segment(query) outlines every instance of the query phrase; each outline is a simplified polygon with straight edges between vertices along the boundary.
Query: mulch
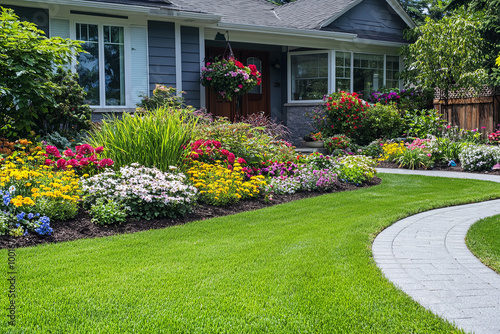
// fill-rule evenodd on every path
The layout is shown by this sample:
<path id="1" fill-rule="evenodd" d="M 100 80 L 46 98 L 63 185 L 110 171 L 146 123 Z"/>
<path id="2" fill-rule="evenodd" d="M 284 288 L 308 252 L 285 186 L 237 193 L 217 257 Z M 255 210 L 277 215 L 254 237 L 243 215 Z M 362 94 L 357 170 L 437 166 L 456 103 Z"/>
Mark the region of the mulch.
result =
<path id="1" fill-rule="evenodd" d="M 323 195 L 326 192 L 299 192 L 299 193 L 287 195 L 274 195 L 272 201 L 267 202 L 262 198 L 245 200 L 234 204 L 223 206 L 197 205 L 192 212 L 184 217 L 175 219 L 168 218 L 149 220 L 128 220 L 124 223 L 119 225 L 102 226 L 92 223 L 89 214 L 85 210 L 80 209 L 76 217 L 66 221 L 51 221 L 51 226 L 54 231 L 50 236 L 41 236 L 34 234 L 20 237 L 0 236 L 0 249 L 26 247 L 42 244 L 55 243 L 86 238 L 97 238 L 120 234 L 133 233 L 148 230 L 165 228 L 171 226 L 179 225 L 194 221 L 207 219 L 240 213 L 241 212 L 255 210 L 275 205 L 286 203 L 297 200 Z M 328 192 L 329 193 L 355 190 L 356 189 L 369 187 L 380 184 L 381 180 L 376 176 L 374 179 L 367 183 L 360 186 L 344 183 L 339 183 L 337 187 Z"/>

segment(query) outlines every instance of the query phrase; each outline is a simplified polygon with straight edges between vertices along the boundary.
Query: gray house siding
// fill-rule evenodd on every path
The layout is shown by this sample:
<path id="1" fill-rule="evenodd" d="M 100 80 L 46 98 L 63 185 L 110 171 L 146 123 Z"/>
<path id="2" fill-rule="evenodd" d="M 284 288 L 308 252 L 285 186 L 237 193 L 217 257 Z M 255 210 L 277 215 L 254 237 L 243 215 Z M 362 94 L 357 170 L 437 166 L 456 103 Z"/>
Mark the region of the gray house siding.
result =
<path id="1" fill-rule="evenodd" d="M 346 13 L 322 30 L 338 31 L 342 32 L 357 33 L 359 38 L 364 38 L 395 41 L 404 41 L 402 31 L 407 28 L 406 24 L 401 18 L 389 5 L 385 0 L 365 0 L 351 9 Z"/>
<path id="2" fill-rule="evenodd" d="M 185 93 L 183 96 L 185 100 L 186 104 L 199 108 L 201 103 L 200 98 L 200 57 L 199 34 L 199 28 L 193 27 L 187 27 L 181 26 L 181 39 L 182 73 L 182 89 Z"/>
<path id="3" fill-rule="evenodd" d="M 157 84 L 161 84 L 176 87 L 176 75 L 175 44 L 175 27 L 174 23 L 154 21 L 148 21 L 148 35 L 149 57 L 149 87 L 151 92 Z"/>
<path id="4" fill-rule="evenodd" d="M 0 4 L 1 7 L 13 9 L 16 15 L 19 16 L 20 20 L 35 23 L 39 29 L 44 31 L 47 37 L 49 37 L 49 11 L 46 9 L 35 8 L 10 5 Z"/>

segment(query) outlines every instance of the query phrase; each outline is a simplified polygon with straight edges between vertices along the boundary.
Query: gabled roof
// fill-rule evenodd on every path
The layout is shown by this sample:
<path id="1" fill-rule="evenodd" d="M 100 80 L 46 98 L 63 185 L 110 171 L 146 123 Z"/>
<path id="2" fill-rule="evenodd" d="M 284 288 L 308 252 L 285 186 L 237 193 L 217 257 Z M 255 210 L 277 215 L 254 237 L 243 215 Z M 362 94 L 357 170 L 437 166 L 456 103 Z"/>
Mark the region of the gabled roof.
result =
<path id="1" fill-rule="evenodd" d="M 125 4 L 137 6 L 152 7 L 203 14 L 213 14 L 221 16 L 220 23 L 238 24 L 269 27 L 277 27 L 310 30 L 319 30 L 331 23 L 352 8 L 362 2 L 362 0 L 298 0 L 281 6 L 277 6 L 265 0 L 85 0 L 91 2 L 99 2 Z M 410 27 L 414 27 L 414 23 L 396 0 L 385 0 L 401 17 Z"/>

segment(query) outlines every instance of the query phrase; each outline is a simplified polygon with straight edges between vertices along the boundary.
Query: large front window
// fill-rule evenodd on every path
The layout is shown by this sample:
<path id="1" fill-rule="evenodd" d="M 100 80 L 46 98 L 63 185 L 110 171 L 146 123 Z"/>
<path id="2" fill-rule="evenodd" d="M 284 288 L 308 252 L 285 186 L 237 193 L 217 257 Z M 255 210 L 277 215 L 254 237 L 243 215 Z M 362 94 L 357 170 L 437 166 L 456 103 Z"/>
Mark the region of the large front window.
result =
<path id="1" fill-rule="evenodd" d="M 322 99 L 324 95 L 328 94 L 328 53 L 322 53 L 320 54 L 315 54 L 295 55 L 291 56 L 291 64 L 292 100 L 318 100 Z"/>
<path id="2" fill-rule="evenodd" d="M 320 101 L 324 95 L 336 91 L 357 92 L 363 98 L 368 98 L 372 92 L 379 90 L 383 87 L 390 88 L 399 88 L 400 83 L 399 76 L 400 60 L 398 56 L 378 54 L 369 54 L 330 50 L 316 53 L 312 52 L 290 53 L 289 63 L 291 78 L 289 101 Z M 329 66 L 329 59 L 331 59 L 331 66 Z"/>
<path id="3" fill-rule="evenodd" d="M 84 41 L 82 48 L 87 52 L 79 54 L 77 70 L 80 78 L 80 84 L 87 92 L 86 103 L 93 106 L 125 106 L 125 100 L 124 29 L 123 27 L 107 25 L 89 24 L 76 23 L 76 39 Z"/>

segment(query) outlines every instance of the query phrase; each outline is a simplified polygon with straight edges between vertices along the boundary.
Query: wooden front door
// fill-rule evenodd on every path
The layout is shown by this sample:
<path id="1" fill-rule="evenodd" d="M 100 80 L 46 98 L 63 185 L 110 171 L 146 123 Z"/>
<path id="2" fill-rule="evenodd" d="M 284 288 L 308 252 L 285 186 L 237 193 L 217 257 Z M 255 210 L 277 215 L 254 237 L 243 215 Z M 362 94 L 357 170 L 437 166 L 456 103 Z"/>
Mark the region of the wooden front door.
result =
<path id="1" fill-rule="evenodd" d="M 266 115 L 270 116 L 270 71 L 269 52 L 263 51 L 241 50 L 233 50 L 235 58 L 245 65 L 254 64 L 261 73 L 262 82 L 260 86 L 256 86 L 253 90 L 238 98 L 234 98 L 232 102 L 222 102 L 211 89 L 206 89 L 206 95 L 208 112 L 216 116 L 228 117 L 232 122 L 239 117 L 245 117 L 251 114 L 263 111 Z M 207 61 L 212 61 L 217 57 L 221 58 L 225 50 L 222 48 L 208 48 L 206 55 Z"/>

